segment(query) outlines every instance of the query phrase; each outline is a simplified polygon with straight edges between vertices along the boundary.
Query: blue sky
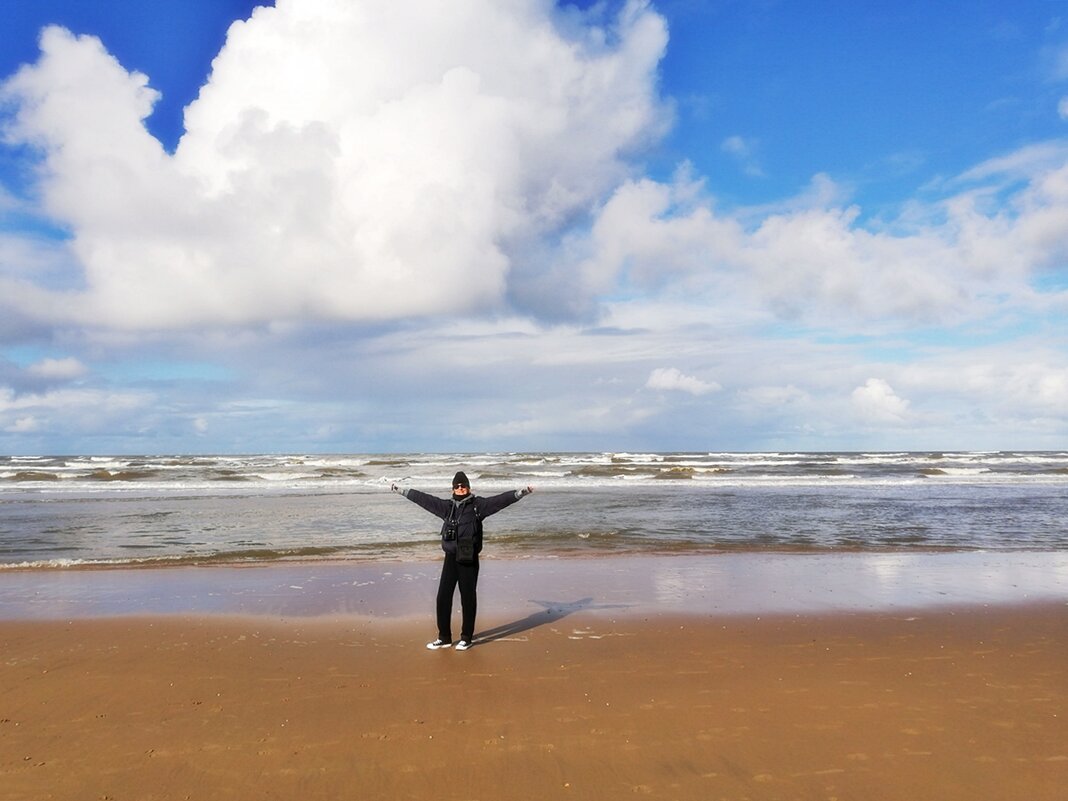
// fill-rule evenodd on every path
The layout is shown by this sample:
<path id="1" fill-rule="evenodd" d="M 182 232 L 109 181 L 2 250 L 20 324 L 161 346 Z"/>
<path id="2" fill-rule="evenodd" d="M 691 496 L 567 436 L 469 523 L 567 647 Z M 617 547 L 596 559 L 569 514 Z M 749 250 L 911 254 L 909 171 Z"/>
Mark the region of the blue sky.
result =
<path id="1" fill-rule="evenodd" d="M 0 50 L 0 450 L 10 453 L 377 451 L 404 450 L 852 450 L 1065 448 L 1068 421 L 1068 15 L 1051 0 L 891 4 L 751 0 L 582 3 L 396 0 L 141 3 L 4 0 Z"/>

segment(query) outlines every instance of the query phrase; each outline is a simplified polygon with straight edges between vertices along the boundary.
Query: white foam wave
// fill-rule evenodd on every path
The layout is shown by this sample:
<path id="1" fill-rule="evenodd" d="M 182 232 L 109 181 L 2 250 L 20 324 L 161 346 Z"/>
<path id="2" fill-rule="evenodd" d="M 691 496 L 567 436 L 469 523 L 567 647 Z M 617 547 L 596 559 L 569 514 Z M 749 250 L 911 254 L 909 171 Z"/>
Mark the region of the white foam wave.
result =
<path id="1" fill-rule="evenodd" d="M 236 492 L 376 491 L 393 482 L 432 490 L 448 486 L 455 469 L 466 469 L 482 489 L 505 488 L 536 481 L 543 489 L 635 485 L 654 481 L 658 484 L 737 486 L 786 485 L 801 486 L 835 484 L 908 485 L 918 481 L 1068 484 L 1068 452 L 796 453 L 604 452 L 570 453 L 394 454 L 195 456 L 0 457 L 0 494 L 18 491 L 58 494 L 155 494 L 188 493 L 227 495 Z"/>

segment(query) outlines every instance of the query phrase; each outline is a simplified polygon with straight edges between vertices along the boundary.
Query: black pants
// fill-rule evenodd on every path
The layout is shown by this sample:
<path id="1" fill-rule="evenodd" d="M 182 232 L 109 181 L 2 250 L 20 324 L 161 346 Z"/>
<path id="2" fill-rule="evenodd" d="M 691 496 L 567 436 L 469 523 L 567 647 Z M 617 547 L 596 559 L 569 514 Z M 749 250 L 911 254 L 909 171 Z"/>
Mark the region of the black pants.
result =
<path id="1" fill-rule="evenodd" d="M 473 637 L 477 607 L 477 582 L 479 570 L 477 555 L 473 564 L 459 564 L 456 560 L 455 554 L 446 553 L 440 578 L 436 603 L 438 634 L 439 638 L 447 642 L 452 642 L 451 623 L 453 596 L 458 583 L 460 591 L 462 610 L 461 639 L 472 641 Z"/>

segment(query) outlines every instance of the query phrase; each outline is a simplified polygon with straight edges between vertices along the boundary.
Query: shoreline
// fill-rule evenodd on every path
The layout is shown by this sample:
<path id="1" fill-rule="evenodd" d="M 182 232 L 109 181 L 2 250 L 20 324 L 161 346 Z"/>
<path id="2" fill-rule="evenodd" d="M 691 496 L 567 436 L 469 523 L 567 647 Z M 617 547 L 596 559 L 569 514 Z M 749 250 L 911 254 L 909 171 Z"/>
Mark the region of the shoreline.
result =
<path id="1" fill-rule="evenodd" d="M 1068 603 L 1068 551 L 1008 551 L 783 553 L 775 551 L 705 554 L 508 557 L 483 557 L 479 588 L 481 610 L 506 614 L 532 613 L 540 608 L 583 608 L 593 613 L 731 616 L 852 612 Z M 417 619 L 430 615 L 441 563 L 436 558 L 410 562 L 306 561 L 171 567 L 0 571 L 0 620 L 47 620 L 172 615 Z"/>
<path id="2" fill-rule="evenodd" d="M 375 618 L 184 615 L 0 622 L 0 676 L 7 691 L 0 720 L 0 778 L 10 801 L 53 798 L 259 798 L 476 799 L 500 801 L 553 798 L 618 799 L 621 795 L 679 799 L 809 798 L 896 801 L 903 798 L 1060 799 L 1068 772 L 1068 606 L 1061 602 L 1015 606 L 759 616 L 694 616 L 655 610 L 644 616 L 585 608 L 529 615 L 488 608 L 482 630 L 495 634 L 465 653 L 424 649 L 429 620 Z"/>

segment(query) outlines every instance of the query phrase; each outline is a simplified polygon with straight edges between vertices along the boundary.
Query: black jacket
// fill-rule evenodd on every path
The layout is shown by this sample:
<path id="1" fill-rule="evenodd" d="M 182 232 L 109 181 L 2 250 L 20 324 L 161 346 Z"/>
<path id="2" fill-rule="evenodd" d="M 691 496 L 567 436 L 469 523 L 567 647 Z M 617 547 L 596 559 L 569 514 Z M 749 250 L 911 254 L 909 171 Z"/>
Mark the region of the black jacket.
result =
<path id="1" fill-rule="evenodd" d="M 455 502 L 452 498 L 442 499 L 415 489 L 407 489 L 402 492 L 405 497 L 443 520 L 441 535 L 443 551 L 457 555 L 458 561 L 464 562 L 469 561 L 483 549 L 483 535 L 482 520 L 516 502 L 522 497 L 521 491 L 508 491 L 488 498 L 470 495 L 460 502 Z"/>

